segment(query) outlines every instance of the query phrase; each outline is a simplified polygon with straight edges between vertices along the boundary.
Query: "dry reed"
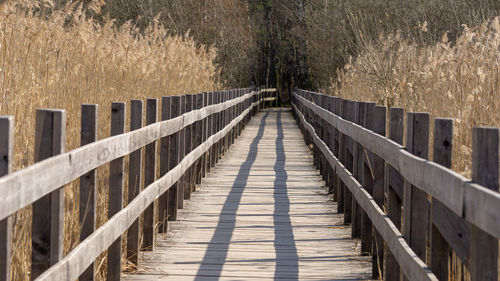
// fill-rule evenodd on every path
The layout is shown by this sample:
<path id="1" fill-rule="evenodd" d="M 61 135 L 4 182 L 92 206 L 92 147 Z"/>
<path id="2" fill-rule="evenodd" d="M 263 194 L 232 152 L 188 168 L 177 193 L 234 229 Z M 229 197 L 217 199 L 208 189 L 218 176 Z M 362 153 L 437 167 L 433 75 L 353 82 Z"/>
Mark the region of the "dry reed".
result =
<path id="1" fill-rule="evenodd" d="M 33 163 L 35 113 L 37 108 L 56 108 L 65 109 L 67 113 L 67 130 L 66 147 L 68 151 L 79 146 L 80 106 L 83 102 L 99 104 L 99 139 L 109 136 L 110 105 L 112 101 L 128 101 L 132 99 L 157 98 L 167 95 L 215 90 L 220 87 L 217 80 L 219 74 L 214 61 L 216 53 L 214 48 L 197 47 L 192 39 L 178 36 L 169 36 L 164 28 L 156 24 L 148 27 L 142 33 L 129 22 L 117 29 L 109 19 L 100 24 L 88 17 L 80 4 L 73 3 L 57 10 L 52 9 L 51 2 L 46 0 L 42 3 L 23 3 L 7 1 L 0 5 L 0 92 L 2 99 L 0 106 L 0 115 L 15 115 L 15 151 L 14 168 L 20 169 Z M 31 255 L 31 208 L 27 207 L 14 215 L 12 280 L 28 280 Z M 78 189 L 76 183 L 65 187 L 65 252 L 70 251 L 79 241 L 78 202 Z M 98 195 L 98 211 L 97 224 L 102 225 L 107 219 L 107 194 L 106 167 L 99 168 Z M 105 277 L 105 256 L 96 261 L 98 280 Z M 102 3 L 94 2 L 89 6 L 96 14 Z"/>
<path id="2" fill-rule="evenodd" d="M 482 125 L 500 126 L 500 101 L 498 94 L 500 90 L 500 20 L 496 18 L 475 28 L 470 28 L 464 25 L 462 34 L 453 45 L 444 34 L 440 43 L 428 47 L 409 39 L 402 39 L 398 34 L 381 36 L 378 41 L 364 44 L 362 53 L 356 59 L 351 61 L 338 73 L 338 77 L 327 91 L 347 98 L 359 100 L 370 100 L 390 107 L 395 106 L 404 107 L 409 111 L 418 111 L 429 112 L 434 117 L 449 117 L 454 118 L 455 127 L 454 138 L 453 169 L 470 177 L 471 149 L 471 137 L 472 127 Z M 424 23 L 421 28 L 424 34 L 427 27 Z"/>

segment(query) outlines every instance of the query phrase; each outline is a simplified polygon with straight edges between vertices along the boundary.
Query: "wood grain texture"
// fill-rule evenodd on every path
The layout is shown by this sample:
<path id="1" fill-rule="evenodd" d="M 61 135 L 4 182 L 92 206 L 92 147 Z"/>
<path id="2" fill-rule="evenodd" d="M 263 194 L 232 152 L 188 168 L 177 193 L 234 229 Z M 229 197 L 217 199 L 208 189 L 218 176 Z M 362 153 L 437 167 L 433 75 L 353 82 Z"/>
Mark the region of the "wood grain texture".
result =
<path id="1" fill-rule="evenodd" d="M 32 253 L 31 278 L 32 280 L 36 278 L 52 265 L 56 264 L 63 257 L 64 201 L 63 187 L 56 190 L 44 196 L 33 204 L 32 237 Z M 65 141 L 66 115 L 64 110 L 38 109 L 36 113 L 35 148 L 35 161 L 38 162 L 59 154 L 63 153 L 65 149 Z M 57 175 L 49 175 L 55 177 Z"/>
<path id="2" fill-rule="evenodd" d="M 133 275 L 124 275 L 123 280 L 246 280 L 254 278 L 281 280 L 356 280 L 369 278 L 369 258 L 359 256 L 354 240 L 350 239 L 350 229 L 343 226 L 342 216 L 334 213 L 334 203 L 329 199 L 318 172 L 313 169 L 311 156 L 289 111 L 272 110 L 258 113 L 250 122 L 235 143 L 219 163 L 203 182 L 199 190 L 179 213 L 179 220 L 173 223 L 171 231 L 159 241 L 156 251 L 143 253 L 144 272 Z"/>
<path id="3" fill-rule="evenodd" d="M 97 181 L 95 169 L 80 177 L 79 204 L 79 220 L 81 228 L 80 235 L 80 241 L 85 239 L 94 232 L 96 225 L 96 181 Z M 98 105 L 94 104 L 83 104 L 81 107 L 81 146 L 97 141 L 98 123 Z M 79 278 L 80 281 L 88 280 L 89 281 L 94 280 L 95 268 L 94 264 L 91 264 L 83 274 Z"/>
<path id="4" fill-rule="evenodd" d="M 0 177 L 8 174 L 12 171 L 12 167 L 14 147 L 14 117 L 10 116 L 0 117 Z M 6 281 L 10 280 L 10 271 L 12 256 L 12 217 L 8 217 L 0 221 L 0 281 Z"/>
<path id="5" fill-rule="evenodd" d="M 473 128 L 472 143 L 472 180 L 476 183 L 481 185 L 489 189 L 493 192 L 499 193 L 499 131 L 497 128 L 485 127 Z M 492 236 L 473 225 L 471 229 L 470 258 L 470 272 L 471 280 L 498 281 L 498 262 L 499 248 L 498 239 Z M 481 204 L 483 202 L 477 201 Z"/>
<path id="6" fill-rule="evenodd" d="M 122 209 L 123 205 L 124 179 L 124 157 L 121 157 L 110 162 L 109 188 L 108 219 L 112 218 L 116 214 Z M 119 281 L 121 272 L 122 244 L 122 236 L 120 235 L 111 245 L 108 250 L 107 263 L 107 281 Z M 126 104 L 121 102 L 114 102 L 111 106 L 111 137 L 125 133 Z"/>
<path id="7" fill-rule="evenodd" d="M 155 203 L 152 203 L 144 212 L 143 216 L 142 237 L 142 243 L 141 250 L 153 250 L 155 237 L 156 211 Z M 157 149 L 156 142 L 152 142 L 146 146 L 145 150 L 144 167 L 144 186 L 148 186 L 156 180 L 156 153 Z M 157 122 L 158 103 L 157 99 L 148 98 L 146 101 L 146 126 L 154 124 Z"/>

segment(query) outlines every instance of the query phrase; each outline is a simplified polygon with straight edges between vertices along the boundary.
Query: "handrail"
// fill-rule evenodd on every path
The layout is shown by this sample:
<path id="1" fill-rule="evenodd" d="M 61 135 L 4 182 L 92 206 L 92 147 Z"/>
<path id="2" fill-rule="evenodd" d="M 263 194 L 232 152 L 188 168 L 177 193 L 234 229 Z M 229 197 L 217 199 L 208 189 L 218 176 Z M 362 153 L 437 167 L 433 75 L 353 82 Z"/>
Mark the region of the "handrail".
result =
<path id="1" fill-rule="evenodd" d="M 258 101 L 253 103 L 237 117 L 230 122 L 227 126 L 212 136 L 186 156 L 178 165 L 162 177 L 147 187 L 132 201 L 123 209 L 111 218 L 102 226 L 96 230 L 93 234 L 83 241 L 63 259 L 39 276 L 36 280 L 40 281 L 74 280 L 79 277 L 92 262 L 102 253 L 120 236 L 125 232 L 128 228 L 142 213 L 146 208 L 168 190 L 173 184 L 179 180 L 189 167 L 215 143 L 222 139 L 232 129 L 260 103 Z M 255 92 L 244 96 L 246 99 L 253 96 Z"/>
<path id="2" fill-rule="evenodd" d="M 0 189 L 4 195 L 0 199 L 0 221 L 18 210 L 33 203 L 44 196 L 77 179 L 88 172 L 111 161 L 129 154 L 134 151 L 164 137 L 171 135 L 196 122 L 216 113 L 221 112 L 259 93 L 251 92 L 240 97 L 221 103 L 194 110 L 172 119 L 156 123 L 134 131 L 97 141 L 73 150 L 34 164 L 26 168 L 0 178 Z"/>
<path id="3" fill-rule="evenodd" d="M 304 117 L 295 104 L 291 105 L 299 117 L 301 123 L 305 125 L 306 130 L 310 133 L 316 146 L 318 146 L 322 153 L 326 158 L 328 162 L 346 185 L 355 197 L 369 217 L 376 229 L 377 229 L 400 264 L 406 276 L 411 280 L 438 280 L 428 267 L 413 251 L 402 237 L 402 235 L 392 222 L 375 202 L 373 198 L 334 155 L 324 142 L 318 137 L 312 125 L 307 122 Z"/>

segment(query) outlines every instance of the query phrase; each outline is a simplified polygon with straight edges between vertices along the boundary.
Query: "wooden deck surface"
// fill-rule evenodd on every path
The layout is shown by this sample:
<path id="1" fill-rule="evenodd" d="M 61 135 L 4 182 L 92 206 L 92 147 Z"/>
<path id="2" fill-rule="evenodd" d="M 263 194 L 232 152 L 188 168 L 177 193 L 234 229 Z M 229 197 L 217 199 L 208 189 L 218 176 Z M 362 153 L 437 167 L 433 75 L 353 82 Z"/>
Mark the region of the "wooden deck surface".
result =
<path id="1" fill-rule="evenodd" d="M 318 171 L 313 168 L 312 157 L 289 110 L 277 109 L 258 113 L 247 126 L 242 134 L 212 172 L 204 179 L 202 184 L 180 211 L 178 221 L 171 223 L 169 233 L 159 237 L 154 251 L 140 253 L 140 273 L 122 276 L 124 280 L 263 280 L 267 279 L 282 280 L 368 280 L 371 275 L 371 264 L 368 257 L 359 257 L 359 242 L 351 239 L 350 228 L 343 225 L 342 214 L 336 214 L 336 205 L 326 193 Z"/>

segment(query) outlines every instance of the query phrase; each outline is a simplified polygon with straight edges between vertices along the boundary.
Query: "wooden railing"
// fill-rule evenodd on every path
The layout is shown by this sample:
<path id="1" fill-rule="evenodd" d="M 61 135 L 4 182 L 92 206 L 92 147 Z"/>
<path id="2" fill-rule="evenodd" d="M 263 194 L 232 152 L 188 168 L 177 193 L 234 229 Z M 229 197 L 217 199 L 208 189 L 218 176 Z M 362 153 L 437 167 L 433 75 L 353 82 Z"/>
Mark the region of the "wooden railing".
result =
<path id="1" fill-rule="evenodd" d="M 279 100 L 278 99 L 278 93 L 276 88 L 261 88 L 260 93 L 259 99 L 261 107 L 261 109 L 269 107 L 272 107 L 274 103 L 274 107 L 278 107 Z"/>
<path id="2" fill-rule="evenodd" d="M 344 213 L 344 222 L 352 226 L 352 236 L 361 239 L 361 251 L 373 257 L 373 277 L 388 280 L 400 280 L 400 270 L 406 280 L 447 280 L 450 273 L 450 255 L 453 251 L 467 268 L 472 281 L 498 280 L 498 255 L 500 232 L 500 197 L 498 181 L 499 133 L 497 128 L 483 127 L 473 128 L 472 167 L 472 181 L 451 170 L 453 123 L 451 119 L 436 118 L 434 122 L 433 161 L 429 161 L 430 122 L 428 113 L 407 113 L 406 126 L 404 131 L 404 108 L 391 108 L 387 113 L 387 108 L 370 103 L 352 101 L 302 90 L 294 90 L 292 107 L 306 141 L 313 147 L 315 162 L 338 204 L 338 211 Z M 403 147 L 403 135 L 406 130 L 406 145 Z"/>
<path id="3" fill-rule="evenodd" d="M 97 141 L 97 105 L 82 105 L 81 148 L 64 153 L 66 120 L 64 110 L 39 109 L 36 116 L 35 164 L 19 171 L 9 174 L 13 157 L 13 117 L 0 117 L 0 187 L 0 280 L 9 280 L 9 273 L 11 252 L 12 214 L 24 207 L 33 205 L 32 256 L 31 279 L 42 280 L 94 280 L 94 261 L 108 249 L 107 280 L 120 280 L 122 234 L 127 231 L 127 258 L 137 265 L 139 249 L 152 249 L 156 232 L 166 232 L 167 220 L 176 220 L 178 208 L 183 208 L 183 199 L 188 199 L 194 188 L 228 148 L 258 108 L 260 92 L 252 87 L 218 92 L 162 97 L 161 122 L 157 120 L 158 103 L 156 99 L 148 99 L 146 103 L 146 126 L 143 128 L 143 103 L 140 99 L 131 101 L 130 132 L 125 132 L 125 103 L 113 103 L 111 109 L 111 137 Z M 63 257 L 63 186 L 79 179 L 80 183 L 80 204 L 81 242 L 67 255 Z M 109 185 L 109 220 L 96 230 L 96 168 L 110 162 Z M 122 202 L 124 178 L 128 178 L 128 202 Z M 155 176 L 157 157 L 159 157 L 159 175 Z M 124 158 L 128 155 L 128 172 L 124 168 Z M 143 215 L 143 227 L 139 229 L 139 218 Z M 139 240 L 140 232 L 143 238 L 141 246 Z M 156 152 L 157 142 L 161 148 Z M 155 216 L 159 225 L 156 229 Z"/>

